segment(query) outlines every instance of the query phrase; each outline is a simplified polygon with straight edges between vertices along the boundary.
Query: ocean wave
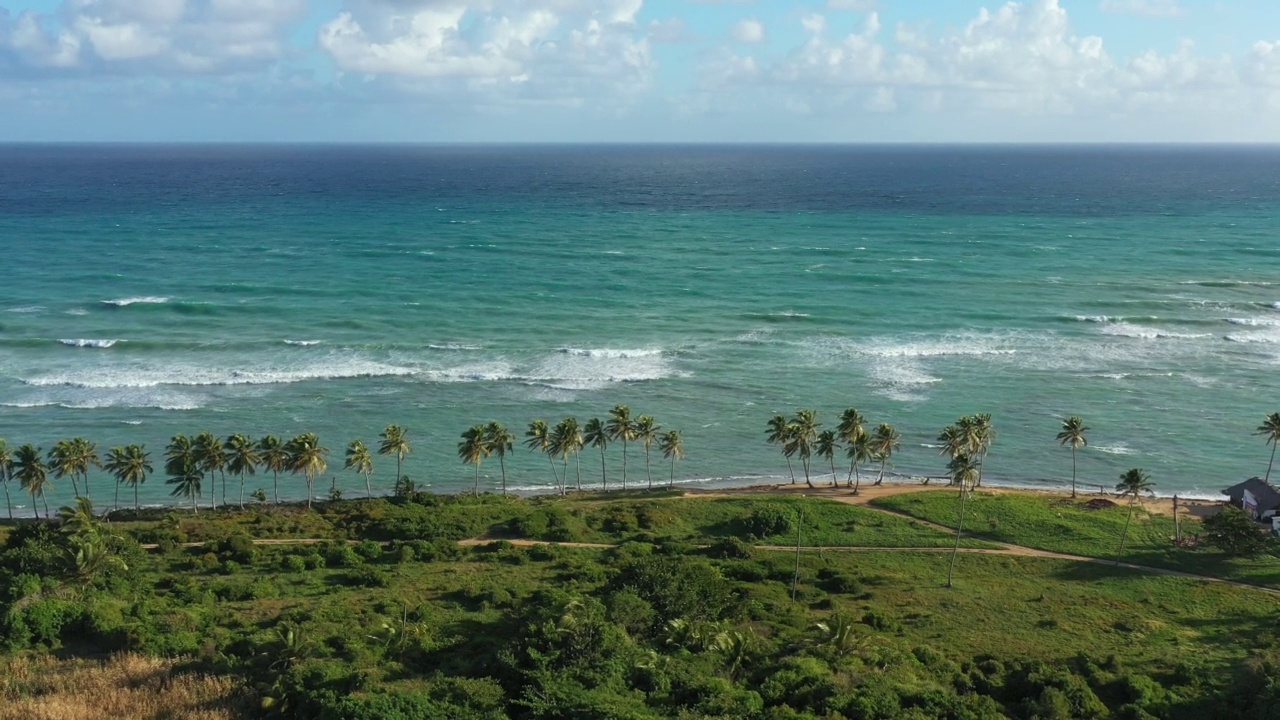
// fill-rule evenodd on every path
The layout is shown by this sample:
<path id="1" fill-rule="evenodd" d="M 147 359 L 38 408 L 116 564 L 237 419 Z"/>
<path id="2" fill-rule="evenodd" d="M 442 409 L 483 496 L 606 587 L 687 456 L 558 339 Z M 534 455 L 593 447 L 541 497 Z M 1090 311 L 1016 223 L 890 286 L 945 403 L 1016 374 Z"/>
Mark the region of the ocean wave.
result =
<path id="1" fill-rule="evenodd" d="M 191 411 L 204 407 L 206 398 L 185 393 L 151 389 L 123 388 L 88 389 L 76 388 L 56 388 L 45 392 L 3 403 L 5 407 L 22 408 L 35 408 L 54 407 L 76 410 L 86 410 L 124 408 L 149 409 L 169 411 Z"/>
<path id="2" fill-rule="evenodd" d="M 112 347 L 119 341 L 114 339 L 61 339 L 57 342 L 67 346 L 81 348 L 95 348 L 104 349 Z"/>
<path id="3" fill-rule="evenodd" d="M 1250 318 L 1226 318 L 1225 322 L 1236 325 L 1258 327 L 1261 326 L 1280 326 L 1280 318 L 1258 317 Z"/>
<path id="4" fill-rule="evenodd" d="M 1280 301 L 1277 301 L 1272 303 L 1271 302 L 1270 307 L 1273 309 L 1280 310 Z"/>
<path id="5" fill-rule="evenodd" d="M 1105 454 L 1118 455 L 1132 455 L 1137 454 L 1137 451 L 1122 443 L 1109 446 L 1099 445 L 1089 446 L 1094 449 Z"/>
<path id="6" fill-rule="evenodd" d="M 459 343 L 445 343 L 441 344 L 428 344 L 427 347 L 432 350 L 445 351 L 475 351 L 482 350 L 483 346 L 473 344 Z"/>
<path id="7" fill-rule="evenodd" d="M 1266 331 L 1261 331 L 1229 334 L 1223 337 L 1226 341 L 1236 343 L 1256 343 L 1271 344 L 1280 343 L 1280 326 Z"/>
<path id="8" fill-rule="evenodd" d="M 77 316 L 84 316 L 88 314 L 87 310 L 83 308 L 75 308 L 65 311 L 66 315 Z"/>
<path id="9" fill-rule="evenodd" d="M 98 367 L 75 371 L 49 374 L 23 379 L 24 384 L 36 387 L 67 387 L 91 389 L 146 388 L 165 386 L 216 386 L 289 384 L 314 380 L 330 380 L 368 377 L 413 375 L 417 370 L 363 359 L 345 358 L 298 367 L 265 366 L 259 367 L 222 367 L 174 365 Z"/>
<path id="10" fill-rule="evenodd" d="M 622 359 L 657 357 L 662 355 L 664 351 L 660 348 L 630 349 L 614 349 L 610 348 L 584 349 L 565 347 L 558 352 L 566 355 L 591 358 Z"/>
<path id="11" fill-rule="evenodd" d="M 1224 288 L 1237 287 L 1259 286 L 1266 287 L 1276 284 L 1269 281 L 1255 281 L 1241 280 L 1223 279 L 1221 280 L 1199 280 L 1183 281 L 1178 284 L 1185 285 L 1194 285 L 1206 287 Z"/>
<path id="12" fill-rule="evenodd" d="M 1122 322 L 1104 325 L 1099 331 L 1106 335 L 1142 339 L 1194 339 L 1212 337 L 1207 333 L 1178 333 Z"/>
<path id="13" fill-rule="evenodd" d="M 863 349 L 864 354 L 885 358 L 920 358 L 958 356 L 1002 356 L 1015 355 L 1020 351 L 1016 348 L 1004 346 L 998 342 L 971 340 L 951 340 L 944 339 L 936 341 L 923 341 L 868 348 Z"/>
<path id="14" fill-rule="evenodd" d="M 22 306 L 6 309 L 6 312 L 21 314 L 31 314 L 44 312 L 46 308 L 44 306 L 32 305 L 30 306 Z"/>
<path id="15" fill-rule="evenodd" d="M 314 346 L 323 343 L 319 340 L 296 340 L 286 339 L 282 342 L 287 345 L 296 346 Z"/>
<path id="16" fill-rule="evenodd" d="M 152 296 L 140 296 L 138 297 L 131 297 L 109 300 L 103 300 L 101 304 L 117 307 L 124 307 L 135 304 L 161 304 L 169 302 L 170 298 L 166 297 Z"/>

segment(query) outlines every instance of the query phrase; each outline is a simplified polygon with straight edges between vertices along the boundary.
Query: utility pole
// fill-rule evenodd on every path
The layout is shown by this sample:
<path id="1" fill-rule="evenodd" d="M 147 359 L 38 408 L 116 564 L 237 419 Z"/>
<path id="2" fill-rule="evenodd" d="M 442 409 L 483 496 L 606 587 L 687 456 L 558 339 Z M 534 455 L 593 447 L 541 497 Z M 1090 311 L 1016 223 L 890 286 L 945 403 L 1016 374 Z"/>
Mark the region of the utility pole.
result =
<path id="1" fill-rule="evenodd" d="M 1180 520 L 1178 512 L 1179 506 L 1179 501 L 1176 493 L 1173 497 L 1173 511 L 1175 523 L 1175 542 L 1179 544 L 1181 539 L 1180 526 Z"/>
<path id="2" fill-rule="evenodd" d="M 791 595 L 791 599 L 795 601 L 797 593 L 798 579 L 800 564 L 800 556 L 801 534 L 803 522 L 803 506 L 801 505 L 798 510 L 797 537 L 795 559 L 795 567 Z"/>

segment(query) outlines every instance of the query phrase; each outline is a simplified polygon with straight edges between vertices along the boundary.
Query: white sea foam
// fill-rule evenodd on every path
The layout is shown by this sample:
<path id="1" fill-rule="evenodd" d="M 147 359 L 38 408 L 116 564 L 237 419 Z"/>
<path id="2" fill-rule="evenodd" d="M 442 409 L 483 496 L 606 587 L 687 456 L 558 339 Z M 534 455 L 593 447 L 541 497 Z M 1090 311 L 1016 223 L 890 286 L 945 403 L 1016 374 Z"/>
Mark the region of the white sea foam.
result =
<path id="1" fill-rule="evenodd" d="M 169 302 L 169 297 L 149 296 L 140 296 L 109 300 L 103 300 L 102 304 L 119 307 L 123 307 L 135 304 L 160 304 Z"/>
<path id="2" fill-rule="evenodd" d="M 564 390 L 580 391 L 601 389 L 618 383 L 653 381 L 683 374 L 675 369 L 661 348 L 631 349 L 602 348 L 589 350 L 565 348 L 522 372 L 519 381 Z"/>
<path id="3" fill-rule="evenodd" d="M 1227 341 L 1237 343 L 1256 343 L 1271 344 L 1280 343 L 1280 327 L 1272 327 L 1266 330 L 1237 333 L 1228 334 L 1223 338 Z"/>
<path id="4" fill-rule="evenodd" d="M 1120 321 L 1122 318 L 1103 315 L 1076 315 L 1075 319 L 1080 322 L 1105 323 Z"/>
<path id="5" fill-rule="evenodd" d="M 296 340 L 286 339 L 282 341 L 287 345 L 296 346 L 313 346 L 321 344 L 322 341 L 318 340 Z"/>
<path id="6" fill-rule="evenodd" d="M 1130 448 L 1126 445 L 1122 443 L 1108 446 L 1100 445 L 1095 445 L 1089 446 L 1098 451 L 1113 455 L 1130 455 L 1137 454 L 1137 451 Z"/>
<path id="7" fill-rule="evenodd" d="M 664 351 L 660 348 L 624 349 L 603 348 L 595 349 L 566 348 L 561 348 L 560 353 L 572 356 L 594 358 L 618 359 L 637 358 L 644 358 L 661 356 Z"/>
<path id="8" fill-rule="evenodd" d="M 1257 327 L 1262 326 L 1271 327 L 1276 326 L 1280 326 L 1280 318 L 1268 317 L 1252 317 L 1248 318 L 1227 318 L 1225 322 L 1236 325 Z"/>
<path id="9" fill-rule="evenodd" d="M 1141 339 L 1194 339 L 1210 337 L 1210 333 L 1180 333 L 1122 322 L 1118 322 L 1104 325 L 1099 331 L 1105 335 Z"/>
<path id="10" fill-rule="evenodd" d="M 88 311 L 82 308 L 76 308 L 65 311 L 66 315 L 77 316 L 84 316 L 88 314 Z"/>
<path id="11" fill-rule="evenodd" d="M 484 348 L 480 345 L 460 343 L 454 343 L 435 344 L 430 344 L 426 347 L 433 350 L 450 351 L 477 351 Z"/>
<path id="12" fill-rule="evenodd" d="M 810 318 L 812 314 L 794 311 L 782 311 L 780 312 L 769 313 L 769 316 L 773 317 L 794 318 Z"/>
<path id="13" fill-rule="evenodd" d="M 43 312 L 46 308 L 43 306 L 34 305 L 30 306 L 23 306 L 6 309 L 7 312 L 22 314 L 31 314 Z"/>
<path id="14" fill-rule="evenodd" d="M 1277 310 L 1280 310 L 1280 301 L 1276 301 L 1276 302 L 1271 303 L 1270 307 Z"/>
<path id="15" fill-rule="evenodd" d="M 930 375 L 915 358 L 902 358 L 882 358 L 872 362 L 868 368 L 869 376 L 876 393 L 895 401 L 904 402 L 916 402 L 926 399 L 922 392 L 925 387 L 941 382 L 941 379 Z"/>
<path id="16" fill-rule="evenodd" d="M 58 342 L 64 345 L 80 348 L 95 348 L 104 349 L 112 347 L 119 341 L 114 339 L 60 339 Z"/>
<path id="17" fill-rule="evenodd" d="M 351 357 L 332 357 L 326 360 L 298 366 L 285 366 L 264 364 L 227 367 L 173 363 L 161 365 L 113 365 L 92 367 L 71 371 L 56 372 L 23 379 L 24 384 L 36 387 L 69 387 L 93 389 L 132 388 L 149 388 L 163 386 L 202 386 L 288 384 L 312 380 L 342 379 L 364 377 L 412 375 L 415 369 Z"/>
<path id="18" fill-rule="evenodd" d="M 4 404 L 9 407 L 24 408 L 57 407 L 66 409 L 83 410 L 118 408 L 156 409 L 170 411 L 186 411 L 199 409 L 205 405 L 206 398 L 186 393 L 152 388 L 121 388 L 89 389 L 69 388 L 52 388 L 46 391 L 30 395 Z"/>

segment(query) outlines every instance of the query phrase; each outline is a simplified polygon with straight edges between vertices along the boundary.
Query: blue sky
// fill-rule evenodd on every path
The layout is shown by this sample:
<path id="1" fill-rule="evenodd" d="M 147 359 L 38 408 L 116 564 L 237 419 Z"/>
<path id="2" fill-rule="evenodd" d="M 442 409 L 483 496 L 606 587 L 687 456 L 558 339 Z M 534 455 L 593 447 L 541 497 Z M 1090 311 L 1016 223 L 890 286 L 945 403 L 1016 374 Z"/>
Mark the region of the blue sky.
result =
<path id="1" fill-rule="evenodd" d="M 0 0 L 0 141 L 454 141 L 1025 142 L 1278 142 L 1280 132 L 1280 4 L 1270 0 L 805 0 Z"/>

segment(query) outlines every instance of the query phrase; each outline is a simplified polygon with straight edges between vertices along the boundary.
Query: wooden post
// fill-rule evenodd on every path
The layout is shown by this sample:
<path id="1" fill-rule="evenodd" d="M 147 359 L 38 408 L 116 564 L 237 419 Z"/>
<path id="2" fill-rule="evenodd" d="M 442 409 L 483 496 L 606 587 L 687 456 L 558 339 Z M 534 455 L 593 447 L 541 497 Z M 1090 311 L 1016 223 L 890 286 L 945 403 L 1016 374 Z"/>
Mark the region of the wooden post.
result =
<path id="1" fill-rule="evenodd" d="M 800 506 L 798 512 L 797 537 L 795 560 L 795 567 L 791 592 L 791 599 L 795 601 L 797 593 L 798 578 L 800 566 L 800 555 L 801 533 L 803 522 L 803 506 Z"/>
<path id="2" fill-rule="evenodd" d="M 1173 511 L 1175 523 L 1175 542 L 1180 544 L 1181 535 L 1180 532 L 1180 521 L 1178 513 L 1178 497 L 1175 493 L 1173 497 Z"/>

